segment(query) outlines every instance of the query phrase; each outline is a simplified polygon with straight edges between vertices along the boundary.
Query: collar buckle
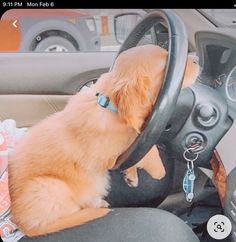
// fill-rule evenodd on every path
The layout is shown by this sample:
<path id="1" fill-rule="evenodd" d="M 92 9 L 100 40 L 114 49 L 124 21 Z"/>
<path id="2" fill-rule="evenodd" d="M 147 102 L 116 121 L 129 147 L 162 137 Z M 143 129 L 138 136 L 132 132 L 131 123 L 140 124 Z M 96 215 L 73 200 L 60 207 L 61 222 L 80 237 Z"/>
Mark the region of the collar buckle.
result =
<path id="1" fill-rule="evenodd" d="M 97 98 L 97 102 L 101 107 L 106 108 L 113 112 L 117 112 L 117 110 L 110 101 L 109 97 L 105 96 L 101 93 L 96 93 Z"/>
<path id="2" fill-rule="evenodd" d="M 96 93 L 97 98 L 98 96 L 97 102 L 98 104 L 104 108 L 105 108 L 109 105 L 110 99 L 107 97 L 99 93 Z"/>

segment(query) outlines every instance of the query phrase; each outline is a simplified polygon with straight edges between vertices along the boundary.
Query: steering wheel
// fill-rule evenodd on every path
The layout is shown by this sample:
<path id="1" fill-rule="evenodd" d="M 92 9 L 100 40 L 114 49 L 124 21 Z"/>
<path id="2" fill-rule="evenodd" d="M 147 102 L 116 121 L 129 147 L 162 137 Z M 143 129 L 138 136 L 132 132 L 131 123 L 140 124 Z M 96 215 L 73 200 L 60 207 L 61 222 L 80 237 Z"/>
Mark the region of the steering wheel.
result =
<path id="1" fill-rule="evenodd" d="M 144 126 L 142 131 L 136 139 L 131 145 L 117 160 L 114 169 L 119 168 L 120 170 L 124 170 L 134 165 L 139 162 L 152 147 L 153 145 L 157 144 L 170 119 L 175 107 L 181 88 L 187 61 L 188 45 L 188 41 L 185 27 L 181 19 L 171 10 L 158 10 L 150 13 L 138 23 L 134 29 L 131 32 L 121 47 L 117 56 L 127 49 L 137 46 L 139 42 L 148 30 L 161 21 L 163 21 L 168 27 L 169 43 L 168 54 L 168 58 L 164 80 L 153 109 Z"/>

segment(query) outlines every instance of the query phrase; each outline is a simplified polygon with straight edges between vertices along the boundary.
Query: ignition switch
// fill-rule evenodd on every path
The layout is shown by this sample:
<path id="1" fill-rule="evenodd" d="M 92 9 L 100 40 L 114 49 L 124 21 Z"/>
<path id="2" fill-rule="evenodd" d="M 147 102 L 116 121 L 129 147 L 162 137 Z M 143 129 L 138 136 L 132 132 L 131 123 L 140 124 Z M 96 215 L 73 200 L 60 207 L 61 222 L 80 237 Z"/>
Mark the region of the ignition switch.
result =
<path id="1" fill-rule="evenodd" d="M 201 134 L 197 133 L 193 133 L 189 134 L 186 138 L 186 143 L 185 141 L 186 148 L 191 150 L 193 154 L 194 153 L 198 153 L 201 152 L 204 148 L 206 144 L 205 143 L 204 138 Z"/>

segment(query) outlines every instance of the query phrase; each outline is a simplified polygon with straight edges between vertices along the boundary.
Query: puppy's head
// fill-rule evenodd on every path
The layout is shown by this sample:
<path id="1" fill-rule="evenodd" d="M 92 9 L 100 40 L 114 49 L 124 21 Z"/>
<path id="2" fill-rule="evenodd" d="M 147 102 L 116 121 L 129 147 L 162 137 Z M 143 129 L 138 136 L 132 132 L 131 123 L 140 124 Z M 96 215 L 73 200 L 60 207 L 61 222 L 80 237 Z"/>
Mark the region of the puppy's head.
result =
<path id="1" fill-rule="evenodd" d="M 123 119 L 128 126 L 135 129 L 139 133 L 145 120 L 152 109 L 161 87 L 164 77 L 168 54 L 166 50 L 155 45 L 145 45 L 143 46 L 135 47 L 121 53 L 116 60 L 112 70 L 109 74 L 110 83 L 109 85 L 113 89 L 109 92 L 112 100 L 117 107 L 119 116 Z M 184 82 L 185 82 L 185 86 L 189 85 L 196 79 L 198 72 L 197 65 L 193 63 L 193 60 L 189 58 L 188 60 Z"/>

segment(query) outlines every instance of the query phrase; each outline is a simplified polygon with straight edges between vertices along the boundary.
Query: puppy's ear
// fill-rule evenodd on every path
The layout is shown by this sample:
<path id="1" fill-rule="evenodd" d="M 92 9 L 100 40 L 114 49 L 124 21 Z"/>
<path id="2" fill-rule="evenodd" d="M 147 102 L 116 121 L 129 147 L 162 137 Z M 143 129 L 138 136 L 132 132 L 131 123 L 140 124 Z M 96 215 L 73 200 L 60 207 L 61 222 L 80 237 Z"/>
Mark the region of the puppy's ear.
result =
<path id="1" fill-rule="evenodd" d="M 188 58 L 185 73 L 182 87 L 184 88 L 189 86 L 194 83 L 194 82 L 199 74 L 199 66 L 197 62 L 193 56 L 189 55 Z"/>
<path id="2" fill-rule="evenodd" d="M 136 72 L 134 72 L 132 76 L 126 77 L 128 76 L 114 77 L 118 80 L 115 83 L 115 87 L 113 90 L 113 95 L 114 101 L 117 106 L 119 116 L 125 121 L 128 126 L 133 128 L 139 133 L 143 123 L 145 119 L 151 110 L 152 109 L 152 105 L 150 89 L 150 83 L 151 83 L 150 79 L 146 76 Z"/>

